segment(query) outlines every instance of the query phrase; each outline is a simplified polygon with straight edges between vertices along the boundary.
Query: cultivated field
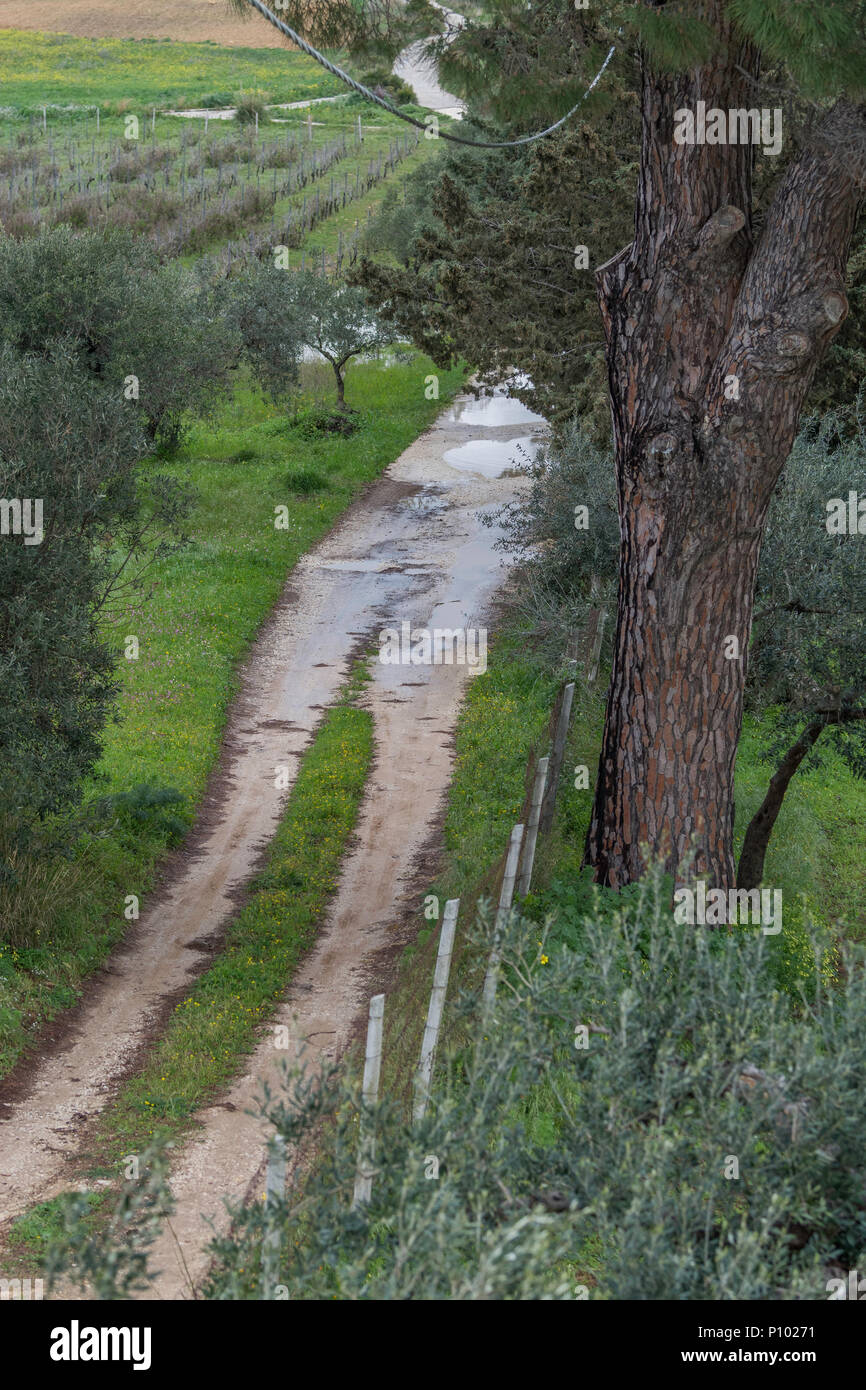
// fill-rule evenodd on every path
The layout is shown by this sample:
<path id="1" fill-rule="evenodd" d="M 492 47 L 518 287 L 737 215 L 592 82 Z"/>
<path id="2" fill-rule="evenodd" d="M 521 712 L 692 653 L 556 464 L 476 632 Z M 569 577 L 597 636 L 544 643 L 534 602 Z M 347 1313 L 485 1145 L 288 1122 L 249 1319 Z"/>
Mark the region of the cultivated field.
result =
<path id="1" fill-rule="evenodd" d="M 149 235 L 165 256 L 192 255 L 224 248 L 242 238 L 249 252 L 260 238 L 299 251 L 324 247 L 339 260 L 353 251 L 376 189 L 391 177 L 401 175 L 430 153 L 430 144 L 386 112 L 372 124 L 365 123 L 367 109 L 343 102 L 316 108 L 316 121 L 300 112 L 286 113 L 283 121 L 243 127 L 232 121 L 211 120 L 206 131 L 203 120 L 138 115 L 138 137 L 127 139 L 128 117 L 97 118 L 95 113 L 33 121 L 0 124 L 0 224 L 10 235 L 34 235 L 41 226 L 65 223 L 78 229 L 121 226 Z M 323 242 L 321 234 L 333 219 L 333 236 Z M 306 240 L 313 231 L 319 232 L 312 244 Z"/>
<path id="2" fill-rule="evenodd" d="M 278 48 L 283 44 L 275 30 L 258 16 L 244 22 L 232 12 L 225 0 L 0 0 L 0 22 L 4 27 L 62 33 L 88 38 L 162 38 L 198 42 L 209 40 L 220 45 Z"/>

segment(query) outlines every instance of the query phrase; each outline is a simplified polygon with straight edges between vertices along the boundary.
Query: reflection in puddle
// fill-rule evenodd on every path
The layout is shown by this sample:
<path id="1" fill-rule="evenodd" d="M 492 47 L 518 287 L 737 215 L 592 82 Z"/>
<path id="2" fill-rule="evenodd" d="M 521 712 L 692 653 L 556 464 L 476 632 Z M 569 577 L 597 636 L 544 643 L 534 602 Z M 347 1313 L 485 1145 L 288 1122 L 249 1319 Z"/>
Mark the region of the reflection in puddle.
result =
<path id="1" fill-rule="evenodd" d="M 447 505 L 446 500 L 438 494 L 424 492 L 402 499 L 404 505 L 414 511 L 424 514 L 428 514 L 443 510 Z"/>
<path id="2" fill-rule="evenodd" d="M 444 459 L 450 466 L 461 471 L 479 474 L 487 478 L 501 477 L 507 471 L 527 467 L 541 442 L 533 436 L 523 436 L 506 441 L 486 440 L 470 440 L 465 444 L 445 452 Z"/>
<path id="3" fill-rule="evenodd" d="M 544 417 L 530 410 L 520 401 L 504 394 L 495 395 L 474 400 L 456 401 L 444 419 L 450 423 L 491 427 L 520 424 L 545 424 Z"/>

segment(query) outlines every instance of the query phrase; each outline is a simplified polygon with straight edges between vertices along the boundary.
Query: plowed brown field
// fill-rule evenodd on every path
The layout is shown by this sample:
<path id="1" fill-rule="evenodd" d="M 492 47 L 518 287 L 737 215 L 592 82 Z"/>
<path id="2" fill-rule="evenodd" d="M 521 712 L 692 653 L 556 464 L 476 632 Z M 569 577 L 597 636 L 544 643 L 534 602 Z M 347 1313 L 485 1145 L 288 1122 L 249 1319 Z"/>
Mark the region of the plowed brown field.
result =
<path id="1" fill-rule="evenodd" d="M 238 19 L 224 0 L 0 0 L 0 27 L 4 28 L 64 33 L 87 38 L 166 38 L 185 41 L 212 41 L 225 46 L 279 47 L 284 44 L 276 30 L 261 17 L 252 13 L 249 20 Z"/>

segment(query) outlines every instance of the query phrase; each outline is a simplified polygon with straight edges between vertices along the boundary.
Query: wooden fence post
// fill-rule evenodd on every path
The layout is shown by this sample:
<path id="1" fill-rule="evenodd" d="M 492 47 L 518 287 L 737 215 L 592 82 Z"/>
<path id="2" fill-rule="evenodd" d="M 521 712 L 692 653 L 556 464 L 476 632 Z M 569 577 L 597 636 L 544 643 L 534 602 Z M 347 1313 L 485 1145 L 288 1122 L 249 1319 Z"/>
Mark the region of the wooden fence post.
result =
<path id="1" fill-rule="evenodd" d="M 530 888 L 542 803 L 548 771 L 549 757 L 540 758 L 537 767 L 533 787 L 530 811 L 522 852 L 516 891 L 518 897 L 525 897 Z"/>
<path id="2" fill-rule="evenodd" d="M 482 1003 L 482 1011 L 486 1014 L 493 1005 L 495 998 L 501 954 L 500 942 L 502 933 L 510 912 L 513 898 L 517 870 L 524 828 L 522 823 L 514 826 L 511 834 L 497 913 L 494 924 L 493 943 L 483 988 Z"/>
<path id="3" fill-rule="evenodd" d="M 575 686 L 574 682 L 569 682 L 561 691 L 552 749 L 549 762 L 547 784 L 540 813 L 539 830 L 544 833 L 548 833 L 552 825 L 557 788 L 561 771 Z"/>
<path id="4" fill-rule="evenodd" d="M 424 1118 L 429 1098 L 435 1054 L 447 990 L 460 899 L 446 901 L 441 930 L 433 983 L 418 1068 L 415 1081 L 415 1099 L 412 1119 L 417 1122 Z"/>
<path id="5" fill-rule="evenodd" d="M 286 1173 L 287 1168 L 285 1143 L 281 1135 L 275 1133 L 268 1148 L 268 1159 L 266 1173 L 266 1204 L 270 1207 L 281 1201 L 285 1193 Z M 266 1234 L 262 1248 L 263 1293 L 265 1298 L 270 1297 L 272 1288 L 277 1279 L 279 1271 L 280 1232 L 277 1228 Z"/>
<path id="6" fill-rule="evenodd" d="M 587 630 L 587 654 L 585 672 L 586 681 L 589 686 L 593 686 L 598 678 L 603 631 L 607 615 L 605 609 L 591 609 L 589 615 Z"/>
<path id="7" fill-rule="evenodd" d="M 383 1019 L 385 995 L 380 994 L 372 997 L 370 1001 L 363 1082 L 359 1140 L 358 1163 L 354 1187 L 353 1206 L 368 1202 L 371 1196 L 375 1150 L 375 1137 L 365 1107 L 374 1105 L 378 1097 L 382 1050 Z"/>

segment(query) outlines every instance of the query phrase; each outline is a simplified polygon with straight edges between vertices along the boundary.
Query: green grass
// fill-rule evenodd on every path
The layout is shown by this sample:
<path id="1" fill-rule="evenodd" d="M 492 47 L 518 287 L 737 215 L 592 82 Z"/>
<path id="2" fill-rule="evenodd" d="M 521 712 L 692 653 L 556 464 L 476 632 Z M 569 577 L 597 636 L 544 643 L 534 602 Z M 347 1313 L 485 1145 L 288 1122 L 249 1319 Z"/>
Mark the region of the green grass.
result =
<path id="1" fill-rule="evenodd" d="M 479 884 L 478 866 L 500 860 L 512 828 L 519 818 L 525 795 L 527 763 L 531 752 L 547 754 L 548 726 L 557 691 L 567 672 L 548 669 L 533 656 L 520 630 L 499 634 L 487 672 L 472 679 L 461 711 L 456 738 L 456 758 L 445 824 L 446 867 L 437 888 L 448 897 L 466 894 Z M 593 781 L 601 728 L 600 702 L 578 684 L 557 803 L 558 815 L 553 843 L 539 842 L 537 862 L 541 873 L 546 862 L 560 866 L 577 864 L 582 852 L 581 823 L 588 824 L 591 791 L 574 789 L 574 765 L 587 762 Z"/>
<path id="2" fill-rule="evenodd" d="M 223 950 L 176 1009 L 166 1031 L 149 1053 L 143 1071 L 127 1085 L 100 1122 L 100 1163 L 144 1150 L 153 1141 L 177 1136 L 195 1110 L 236 1073 L 245 1054 L 252 1050 L 260 1030 L 281 997 L 304 950 L 314 942 L 321 918 L 337 884 L 341 861 L 357 819 L 373 753 L 373 717 L 351 702 L 368 677 L 361 666 L 335 706 L 327 713 L 302 763 L 278 829 L 268 849 L 266 866 L 251 884 L 251 897 L 229 927 Z"/>
<path id="3" fill-rule="evenodd" d="M 451 985 L 475 983 L 484 965 L 464 950 L 465 928 L 474 916 L 476 901 L 498 893 L 498 876 L 512 828 L 519 820 L 526 790 L 527 765 L 531 752 L 541 756 L 548 752 L 548 726 L 558 687 L 567 672 L 549 669 L 534 656 L 522 630 L 505 629 L 492 641 L 487 672 L 474 676 L 467 686 L 456 730 L 455 758 L 444 823 L 442 864 L 435 879 L 424 892 L 438 899 L 440 919 L 446 899 L 460 897 L 461 907 Z M 594 780 L 603 713 L 600 697 L 578 686 L 557 801 L 557 815 L 551 834 L 538 840 L 532 887 L 548 881 L 551 873 L 578 870 L 591 804 L 591 791 L 574 789 L 574 767 L 586 763 Z M 413 1071 L 417 1063 L 435 959 L 439 924 L 422 922 L 415 942 L 404 950 L 398 986 L 389 996 L 385 1022 L 384 1071 L 388 1093 L 408 1098 Z"/>
<path id="4" fill-rule="evenodd" d="M 50 1247 L 62 1237 L 66 1228 L 65 1212 L 67 1196 L 62 1195 L 35 1205 L 15 1220 L 7 1236 L 9 1250 L 26 1262 L 26 1269 L 37 1273 Z M 93 1229 L 102 1215 L 106 1192 L 87 1194 L 88 1213 L 85 1224 L 88 1229 Z"/>
<path id="5" fill-rule="evenodd" d="M 461 897 L 460 919 L 449 991 L 451 1000 L 459 983 L 479 985 L 485 961 L 472 958 L 461 944 L 477 898 L 491 894 L 511 830 L 523 806 L 527 760 L 532 750 L 546 753 L 548 718 L 561 674 L 538 663 L 519 631 L 505 630 L 491 645 L 487 672 L 469 683 L 458 721 L 455 766 L 447 800 L 442 868 L 428 890 L 440 898 Z M 783 807 L 767 857 L 766 881 L 784 892 L 784 932 L 769 942 L 775 973 L 783 987 L 793 990 L 815 967 L 804 924 L 803 893 L 810 917 L 855 938 L 864 936 L 866 895 L 866 786 L 832 753 L 823 767 L 795 779 Z M 553 829 L 539 840 L 528 911 L 536 914 L 544 908 L 545 892 L 554 880 L 569 880 L 578 874 L 589 821 L 603 725 L 603 700 L 578 684 Z M 439 924 L 422 924 L 416 944 L 405 952 L 396 986 L 388 995 L 382 1069 L 388 1094 L 409 1101 L 434 966 Z M 756 725 L 747 719 L 739 750 L 736 780 L 736 852 L 748 821 L 762 799 L 774 767 L 762 761 Z M 554 1095 L 549 1082 L 528 1093 L 520 1118 L 536 1143 L 552 1142 L 559 1123 L 561 1099 L 570 1084 L 571 1070 L 567 1064 Z M 592 1290 L 603 1264 L 604 1250 L 593 1237 L 576 1250 L 574 1261 L 554 1272 Z M 459 1049 L 469 1025 L 446 1009 L 440 1049 Z M 574 789 L 574 769 L 581 764 L 589 767 L 590 790 Z"/>
<path id="6" fill-rule="evenodd" d="M 536 659 L 519 629 L 504 630 L 492 644 L 487 672 L 472 678 L 458 720 L 455 767 L 448 794 L 441 869 L 426 891 L 439 899 L 440 914 L 446 898 L 461 898 L 460 921 L 468 922 L 478 898 L 493 894 L 512 826 L 519 820 L 525 794 L 527 761 L 533 749 L 540 755 L 548 751 L 548 719 L 563 672 L 551 671 Z M 866 786 L 831 752 L 822 768 L 794 778 L 772 838 L 766 864 L 766 883 L 783 890 L 783 932 L 769 944 L 779 983 L 791 991 L 815 969 L 805 923 L 810 919 L 859 940 L 866 934 Z M 544 908 L 546 891 L 555 880 L 568 881 L 578 876 L 590 816 L 602 734 L 604 684 L 594 696 L 578 683 L 551 835 L 539 837 L 528 911 L 536 915 Z M 438 938 L 438 922 L 421 922 L 416 942 L 405 950 L 398 989 L 389 996 L 383 1064 L 390 1092 L 406 1094 L 418 1051 Z M 746 825 L 765 794 L 774 767 L 762 761 L 756 725 L 747 718 L 737 760 L 735 850 L 738 854 Z M 480 967 L 462 951 L 459 929 L 453 980 L 473 980 Z M 588 767 L 590 788 L 575 789 L 575 767 Z"/>
<path id="7" fill-rule="evenodd" d="M 282 49 L 259 49 L 177 41 L 166 39 L 84 38 L 61 34 L 4 29 L 0 31 L 0 104 L 18 111 L 37 111 L 44 105 L 115 105 L 128 102 L 130 108 L 229 106 L 244 92 L 264 89 L 273 103 L 339 94 L 345 86 L 305 55 Z"/>
<path id="8" fill-rule="evenodd" d="M 866 940 L 866 781 L 856 778 L 838 754 L 828 748 L 821 765 L 810 770 L 797 772 L 789 787 L 769 843 L 764 876 L 766 884 L 782 888 L 789 921 L 795 924 L 796 932 L 787 949 L 798 952 L 802 965 L 808 964 L 807 949 L 799 921 L 804 893 L 810 916 L 854 940 Z M 746 719 L 737 758 L 735 842 L 737 853 L 747 826 L 766 793 L 775 765 L 762 759 L 758 725 L 753 719 Z"/>
<path id="9" fill-rule="evenodd" d="M 372 480 L 432 421 L 462 381 L 462 372 L 439 373 L 441 401 L 424 398 L 424 378 L 433 365 L 420 355 L 407 365 L 356 364 L 348 369 L 347 398 L 361 411 L 361 429 L 349 438 L 310 438 L 284 414 L 241 382 L 215 424 L 196 426 L 183 459 L 144 465 L 190 481 L 199 495 L 189 528 L 193 543 L 185 550 L 156 563 L 150 572 L 153 593 L 120 613 L 112 633 L 120 650 L 127 634 L 139 637 L 140 658 L 119 663 L 123 684 L 118 723 L 107 728 L 99 774 L 88 795 L 123 792 L 145 784 L 179 789 L 182 816 L 190 824 L 218 753 L 227 707 L 237 687 L 236 667 L 274 603 L 293 564 L 328 529 L 365 484 Z M 123 903 L 130 893 L 145 899 L 167 847 L 175 841 L 170 820 L 157 810 L 140 821 L 120 816 L 106 833 L 82 835 L 75 859 L 59 864 L 57 881 L 37 880 L 50 919 L 46 928 L 35 929 L 26 948 L 0 945 L 0 1075 L 11 1068 L 46 1020 L 75 1001 L 85 977 L 98 967 L 127 928 Z M 308 404 L 331 399 L 330 368 L 312 365 L 304 370 Z M 292 529 L 274 529 L 274 506 L 287 504 Z M 327 485 L 310 491 L 316 473 Z"/>
<path id="10" fill-rule="evenodd" d="M 534 744 L 546 752 L 547 719 L 562 673 L 547 671 L 535 660 L 518 633 L 504 633 L 495 644 L 487 673 L 472 680 L 461 712 L 457 735 L 457 756 L 445 824 L 446 865 L 436 888 L 448 897 L 468 893 L 481 882 L 478 867 L 499 860 L 523 802 L 526 761 Z M 770 843 L 764 881 L 782 889 L 787 904 L 797 904 L 805 892 L 813 910 L 827 923 L 837 921 L 849 937 L 866 935 L 866 781 L 857 778 L 836 754 L 829 750 L 823 765 L 807 773 L 798 773 L 791 785 Z M 543 884 L 554 876 L 576 872 L 582 858 L 584 837 L 588 826 L 602 730 L 602 705 L 578 685 L 551 840 L 539 840 L 535 878 Z M 738 855 L 746 826 L 762 800 L 775 767 L 762 759 L 759 730 L 754 719 L 746 718 L 737 758 L 735 851 Z M 590 790 L 574 789 L 574 768 L 581 763 L 589 768 Z"/>

